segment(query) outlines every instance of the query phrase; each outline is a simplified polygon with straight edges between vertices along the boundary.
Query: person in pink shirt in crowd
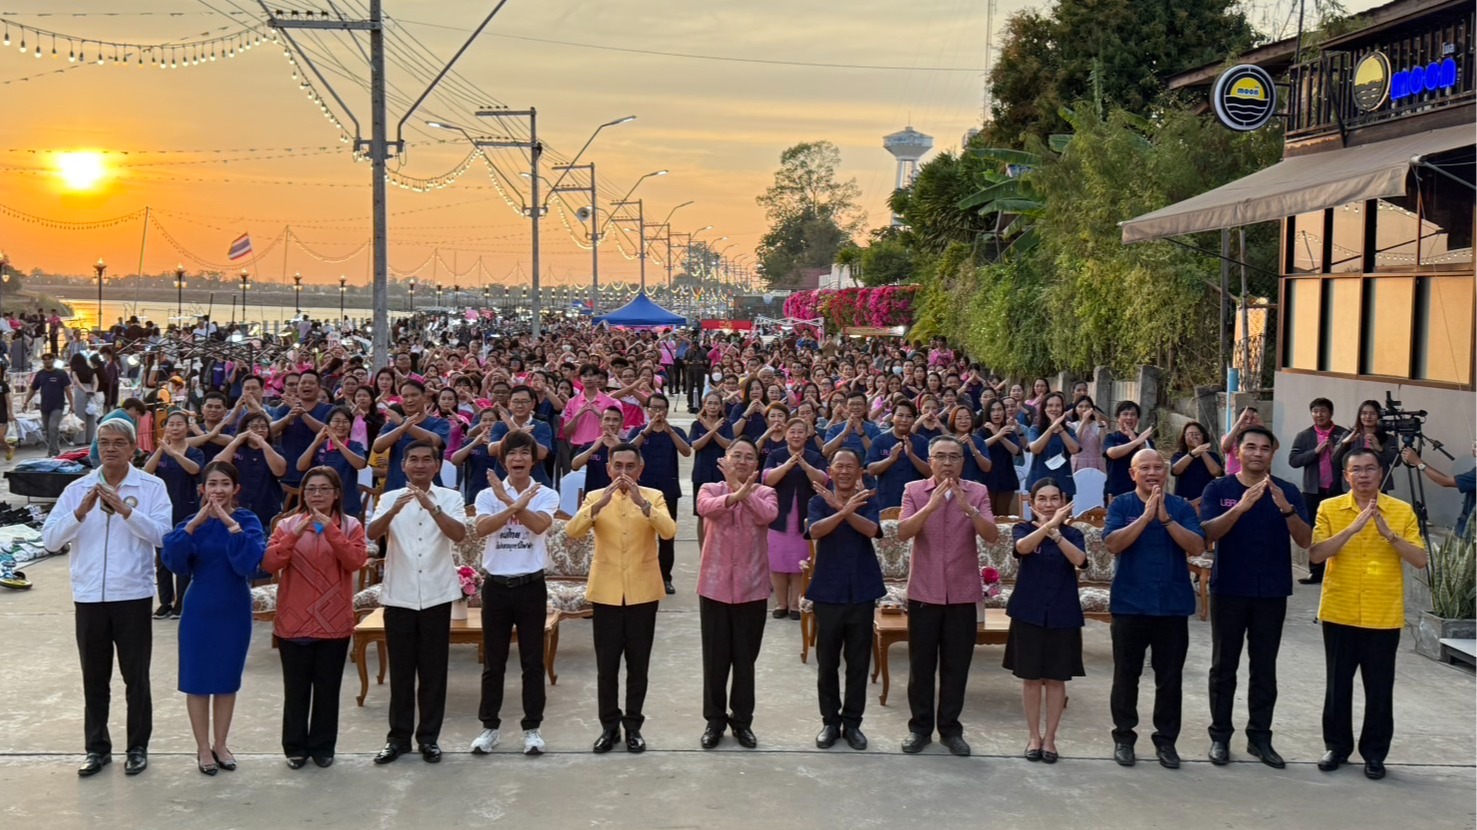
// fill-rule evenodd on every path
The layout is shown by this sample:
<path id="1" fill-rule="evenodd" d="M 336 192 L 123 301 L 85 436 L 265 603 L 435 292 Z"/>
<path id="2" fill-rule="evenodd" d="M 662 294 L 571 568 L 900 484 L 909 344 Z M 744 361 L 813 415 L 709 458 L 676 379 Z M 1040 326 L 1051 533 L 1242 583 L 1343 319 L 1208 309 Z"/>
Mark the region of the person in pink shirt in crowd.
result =
<path id="1" fill-rule="evenodd" d="M 741 437 L 732 442 L 718 465 L 725 481 L 703 484 L 697 495 L 697 512 L 706 522 L 698 584 L 703 662 L 703 712 L 707 725 L 699 741 L 704 750 L 716 747 L 729 727 L 742 747 L 752 748 L 758 745 L 752 727 L 755 698 L 755 667 L 766 623 L 765 612 L 770 589 L 767 527 L 779 515 L 776 490 L 759 482 L 757 449 L 749 439 Z"/>
<path id="2" fill-rule="evenodd" d="M 603 411 L 610 407 L 620 408 L 620 403 L 603 391 L 608 381 L 607 371 L 595 364 L 585 364 L 580 369 L 582 388 L 579 394 L 569 400 L 565 407 L 561 418 L 565 433 L 572 446 L 585 446 L 593 443 L 601 436 L 600 416 Z"/>
<path id="3" fill-rule="evenodd" d="M 949 349 L 944 337 L 936 337 L 927 362 L 929 367 L 948 367 L 952 365 L 955 357 L 953 350 Z"/>
<path id="4" fill-rule="evenodd" d="M 1240 414 L 1237 420 L 1230 430 L 1221 438 L 1221 450 L 1226 462 L 1225 467 L 1225 475 L 1233 476 L 1240 472 L 1241 467 L 1237 453 L 1241 431 L 1248 427 L 1264 425 L 1255 406 L 1247 406 Z"/>

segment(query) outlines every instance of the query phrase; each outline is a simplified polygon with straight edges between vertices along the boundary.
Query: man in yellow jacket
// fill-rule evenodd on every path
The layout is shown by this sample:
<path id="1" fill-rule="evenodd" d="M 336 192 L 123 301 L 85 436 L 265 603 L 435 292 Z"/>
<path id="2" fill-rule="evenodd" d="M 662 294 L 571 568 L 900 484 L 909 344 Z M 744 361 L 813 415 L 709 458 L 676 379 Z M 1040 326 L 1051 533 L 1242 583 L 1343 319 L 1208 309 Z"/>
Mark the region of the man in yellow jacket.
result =
<path id="1" fill-rule="evenodd" d="M 640 730 L 644 720 L 642 713 L 658 602 L 665 594 L 658 561 L 658 538 L 671 540 L 677 528 L 660 491 L 637 485 L 643 464 L 639 449 L 630 443 L 620 443 L 609 451 L 608 470 L 611 484 L 602 490 L 587 494 L 580 509 L 566 526 L 566 536 L 577 540 L 593 529 L 596 541 L 586 595 L 593 607 L 593 635 L 597 664 L 597 698 L 603 731 L 592 748 L 597 753 L 609 752 L 620 739 L 623 725 L 627 751 L 640 753 L 646 749 Z M 625 712 L 619 707 L 618 680 L 623 655 L 627 671 Z"/>

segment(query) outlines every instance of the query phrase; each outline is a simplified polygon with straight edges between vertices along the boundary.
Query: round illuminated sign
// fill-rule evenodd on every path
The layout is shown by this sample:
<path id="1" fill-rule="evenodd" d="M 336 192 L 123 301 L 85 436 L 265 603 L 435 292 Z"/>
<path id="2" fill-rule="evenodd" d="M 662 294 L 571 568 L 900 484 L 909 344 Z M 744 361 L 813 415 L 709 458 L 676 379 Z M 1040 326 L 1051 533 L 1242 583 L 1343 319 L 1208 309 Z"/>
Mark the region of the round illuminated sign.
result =
<path id="1" fill-rule="evenodd" d="M 1217 80 L 1212 90 L 1211 99 L 1216 116 L 1225 126 L 1238 131 L 1250 131 L 1258 129 L 1267 124 L 1275 114 L 1276 102 L 1276 90 L 1271 76 L 1262 68 L 1254 65 L 1245 64 L 1233 67 L 1222 74 Z"/>
<path id="2" fill-rule="evenodd" d="M 1387 57 L 1381 51 L 1375 51 L 1361 59 L 1354 69 L 1353 90 L 1353 102 L 1361 112 L 1371 112 L 1385 104 L 1391 91 L 1391 67 Z"/>

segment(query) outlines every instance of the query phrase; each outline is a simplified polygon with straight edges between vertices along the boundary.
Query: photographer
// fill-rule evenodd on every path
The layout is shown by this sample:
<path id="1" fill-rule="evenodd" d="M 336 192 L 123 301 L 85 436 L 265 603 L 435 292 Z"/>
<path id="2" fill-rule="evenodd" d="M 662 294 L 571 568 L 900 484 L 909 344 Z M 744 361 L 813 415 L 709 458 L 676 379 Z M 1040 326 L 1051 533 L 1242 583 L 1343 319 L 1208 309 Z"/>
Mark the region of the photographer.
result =
<path id="1" fill-rule="evenodd" d="M 1477 500 L 1477 469 L 1458 474 L 1454 477 L 1427 464 L 1414 449 L 1407 447 L 1401 451 L 1401 459 L 1408 465 L 1415 468 L 1436 484 L 1443 487 L 1456 488 L 1462 495 L 1462 508 L 1458 518 L 1455 531 L 1458 536 L 1463 535 Z M 1477 443 L 1474 443 L 1473 454 L 1477 457 Z"/>

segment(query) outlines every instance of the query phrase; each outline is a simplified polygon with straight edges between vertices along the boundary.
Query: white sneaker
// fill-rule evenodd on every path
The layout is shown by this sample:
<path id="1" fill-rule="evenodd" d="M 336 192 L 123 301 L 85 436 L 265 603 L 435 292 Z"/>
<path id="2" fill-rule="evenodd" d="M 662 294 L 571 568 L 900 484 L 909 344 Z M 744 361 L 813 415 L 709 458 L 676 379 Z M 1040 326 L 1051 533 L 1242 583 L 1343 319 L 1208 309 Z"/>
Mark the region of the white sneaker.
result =
<path id="1" fill-rule="evenodd" d="M 523 751 L 525 755 L 538 755 L 543 753 L 545 747 L 545 743 L 540 734 L 539 729 L 530 729 L 524 731 L 524 747 Z"/>
<path id="2" fill-rule="evenodd" d="M 478 737 L 471 743 L 471 752 L 474 754 L 487 754 L 499 743 L 500 737 L 499 729 L 484 729 Z"/>

